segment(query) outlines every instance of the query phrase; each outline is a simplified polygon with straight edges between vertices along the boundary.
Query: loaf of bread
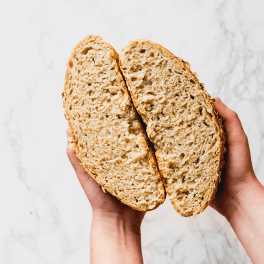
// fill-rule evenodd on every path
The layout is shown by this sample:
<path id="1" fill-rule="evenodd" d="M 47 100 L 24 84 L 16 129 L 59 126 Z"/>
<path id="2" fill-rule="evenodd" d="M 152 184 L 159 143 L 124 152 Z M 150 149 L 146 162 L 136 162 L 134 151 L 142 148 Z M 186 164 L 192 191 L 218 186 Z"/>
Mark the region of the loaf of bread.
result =
<path id="1" fill-rule="evenodd" d="M 130 42 L 125 46 L 120 54 L 120 68 L 124 76 L 134 104 L 137 111 L 141 116 L 145 124 L 148 137 L 154 146 L 159 169 L 165 181 L 165 188 L 176 211 L 183 216 L 194 216 L 203 211 L 212 200 L 217 190 L 221 172 L 224 163 L 223 159 L 225 138 L 221 120 L 218 116 L 212 100 L 202 85 L 191 71 L 188 63 L 177 57 L 160 45 L 150 41 L 136 40 Z"/>
<path id="2" fill-rule="evenodd" d="M 65 110 L 65 115 L 71 131 L 71 145 L 85 170 L 107 191 L 116 197 L 123 203 L 139 211 L 146 211 L 154 209 L 165 201 L 165 193 L 162 181 L 157 166 L 154 153 L 148 145 L 146 134 L 133 105 L 118 65 L 118 55 L 114 49 L 99 36 L 88 36 L 75 47 L 69 59 L 67 66 L 65 85 L 63 96 L 63 102 Z"/>

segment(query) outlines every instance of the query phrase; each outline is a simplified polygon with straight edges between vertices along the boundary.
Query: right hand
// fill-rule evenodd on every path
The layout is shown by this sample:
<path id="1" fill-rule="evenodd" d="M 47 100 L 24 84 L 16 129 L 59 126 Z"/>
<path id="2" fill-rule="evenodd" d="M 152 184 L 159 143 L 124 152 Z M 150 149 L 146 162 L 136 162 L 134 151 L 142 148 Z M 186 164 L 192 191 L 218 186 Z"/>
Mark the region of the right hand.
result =
<path id="1" fill-rule="evenodd" d="M 235 200 L 250 188 L 253 182 L 257 180 L 253 170 L 248 140 L 238 116 L 235 112 L 230 109 L 217 97 L 215 100 L 215 105 L 222 119 L 227 138 L 227 150 L 225 162 L 225 168 L 223 172 L 221 181 L 215 198 L 210 205 L 217 211 L 228 219 L 232 217 L 232 213 L 236 210 L 233 207 Z"/>

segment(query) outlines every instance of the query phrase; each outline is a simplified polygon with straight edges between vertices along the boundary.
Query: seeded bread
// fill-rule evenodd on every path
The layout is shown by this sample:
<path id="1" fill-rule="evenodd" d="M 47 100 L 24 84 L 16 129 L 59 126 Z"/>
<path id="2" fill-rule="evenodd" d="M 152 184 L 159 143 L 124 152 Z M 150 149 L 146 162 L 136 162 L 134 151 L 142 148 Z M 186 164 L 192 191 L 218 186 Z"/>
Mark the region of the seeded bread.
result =
<path id="1" fill-rule="evenodd" d="M 147 135 L 154 146 L 160 172 L 165 181 L 165 188 L 176 211 L 183 216 L 194 216 L 203 211 L 213 199 L 220 181 L 221 170 L 224 164 L 223 157 L 225 150 L 225 135 L 221 121 L 214 106 L 214 102 L 191 70 L 188 63 L 177 57 L 160 45 L 150 41 L 136 40 L 130 42 L 125 46 L 120 54 L 120 68 L 124 76 L 134 104 L 146 125 Z"/>
<path id="2" fill-rule="evenodd" d="M 85 170 L 107 191 L 116 197 L 123 203 L 139 211 L 146 211 L 156 209 L 165 199 L 165 192 L 155 159 L 154 153 L 149 148 L 146 135 L 132 103 L 124 81 L 118 66 L 118 55 L 114 49 L 99 36 L 88 36 L 75 47 L 68 61 L 63 99 L 66 117 L 71 131 L 71 145 Z"/>

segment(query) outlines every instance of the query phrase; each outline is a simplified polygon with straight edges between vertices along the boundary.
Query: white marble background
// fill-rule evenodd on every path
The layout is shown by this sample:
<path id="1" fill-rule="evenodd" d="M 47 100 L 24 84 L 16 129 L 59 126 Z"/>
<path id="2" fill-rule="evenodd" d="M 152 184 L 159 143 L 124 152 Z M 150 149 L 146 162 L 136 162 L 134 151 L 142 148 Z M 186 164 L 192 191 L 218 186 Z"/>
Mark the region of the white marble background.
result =
<path id="1" fill-rule="evenodd" d="M 65 153 L 66 141 L 65 131 L 67 126 L 63 113 L 61 95 L 64 83 L 65 65 L 73 47 L 88 34 L 99 34 L 119 51 L 130 39 L 143 38 L 160 43 L 177 55 L 190 62 L 193 70 L 197 72 L 200 80 L 212 96 L 220 96 L 227 105 L 238 112 L 249 139 L 255 171 L 260 181 L 264 183 L 264 3 L 264 0 L 219 0 L 215 1 L 205 0 L 150 0 L 146 1 L 106 0 L 10 0 L 0 2 L 0 136 L 0 168 L 1 172 L 0 197 L 0 263 L 11 264 L 76 264 L 89 263 L 89 236 L 91 220 L 91 208 L 79 184 Z M 164 264 L 181 263 L 186 264 L 251 263 L 244 250 L 227 222 L 210 208 L 195 218 L 181 218 L 173 209 L 167 200 L 166 203 L 154 211 L 147 214 L 142 227 L 142 238 L 145 264 Z"/>

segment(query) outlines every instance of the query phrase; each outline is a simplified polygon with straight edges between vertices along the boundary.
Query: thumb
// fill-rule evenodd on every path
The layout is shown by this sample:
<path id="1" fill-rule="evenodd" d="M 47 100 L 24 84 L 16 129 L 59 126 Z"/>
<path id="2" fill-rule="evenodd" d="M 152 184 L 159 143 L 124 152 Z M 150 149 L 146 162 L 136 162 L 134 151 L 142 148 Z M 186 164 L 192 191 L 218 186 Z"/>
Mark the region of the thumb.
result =
<path id="1" fill-rule="evenodd" d="M 223 121 L 223 124 L 226 132 L 227 138 L 227 144 L 230 145 L 235 145 L 247 141 L 247 137 L 244 131 L 240 120 L 236 112 L 230 109 L 223 103 L 219 97 L 218 97 L 216 98 L 215 99 L 215 106 L 219 113 Z"/>

